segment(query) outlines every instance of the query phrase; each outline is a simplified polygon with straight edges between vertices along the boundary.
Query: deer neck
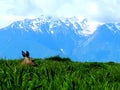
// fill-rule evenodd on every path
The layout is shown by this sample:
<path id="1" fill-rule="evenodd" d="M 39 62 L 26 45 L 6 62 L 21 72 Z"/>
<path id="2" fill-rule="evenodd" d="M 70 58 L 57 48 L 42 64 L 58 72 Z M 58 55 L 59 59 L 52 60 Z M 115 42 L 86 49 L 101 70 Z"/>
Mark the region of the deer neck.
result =
<path id="1" fill-rule="evenodd" d="M 24 58 L 27 64 L 28 63 L 30 62 L 29 57 L 26 57 Z"/>

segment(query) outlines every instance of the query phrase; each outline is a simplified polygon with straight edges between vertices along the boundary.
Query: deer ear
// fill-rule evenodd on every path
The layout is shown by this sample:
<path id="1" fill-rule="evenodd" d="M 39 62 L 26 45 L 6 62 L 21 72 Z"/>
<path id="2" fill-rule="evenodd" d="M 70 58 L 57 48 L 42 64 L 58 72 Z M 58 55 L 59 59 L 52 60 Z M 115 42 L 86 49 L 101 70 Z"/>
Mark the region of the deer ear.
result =
<path id="1" fill-rule="evenodd" d="M 26 55 L 24 51 L 22 51 L 22 56 L 25 57 Z"/>
<path id="2" fill-rule="evenodd" d="M 26 56 L 29 57 L 29 55 L 30 55 L 28 51 L 26 51 Z"/>

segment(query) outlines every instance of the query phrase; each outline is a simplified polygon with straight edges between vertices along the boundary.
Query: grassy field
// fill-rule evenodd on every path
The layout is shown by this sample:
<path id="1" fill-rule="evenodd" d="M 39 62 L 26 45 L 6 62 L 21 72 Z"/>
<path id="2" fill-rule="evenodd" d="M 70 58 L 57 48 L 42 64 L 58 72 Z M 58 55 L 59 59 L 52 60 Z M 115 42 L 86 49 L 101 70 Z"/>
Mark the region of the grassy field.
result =
<path id="1" fill-rule="evenodd" d="M 120 90 L 120 65 L 119 63 L 109 62 L 105 63 L 91 62 L 72 62 L 69 58 L 51 57 L 52 58 L 40 59 L 35 59 L 35 61 L 38 65 L 39 66 L 35 67 L 27 65 L 21 65 L 21 61 L 23 60 L 5 60 L 1 59 L 0 62 L 0 90 Z"/>

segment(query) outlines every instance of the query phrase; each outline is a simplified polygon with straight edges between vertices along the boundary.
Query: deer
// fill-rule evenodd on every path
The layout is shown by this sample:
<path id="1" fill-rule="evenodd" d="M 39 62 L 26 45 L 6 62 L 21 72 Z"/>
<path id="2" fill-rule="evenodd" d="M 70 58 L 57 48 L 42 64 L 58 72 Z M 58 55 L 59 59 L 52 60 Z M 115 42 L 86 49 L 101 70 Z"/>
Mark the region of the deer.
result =
<path id="1" fill-rule="evenodd" d="M 30 56 L 30 54 L 27 50 L 26 53 L 23 51 L 22 50 L 22 55 L 24 58 L 24 60 L 22 62 L 23 65 L 28 65 L 37 66 L 37 65 L 32 59 Z"/>

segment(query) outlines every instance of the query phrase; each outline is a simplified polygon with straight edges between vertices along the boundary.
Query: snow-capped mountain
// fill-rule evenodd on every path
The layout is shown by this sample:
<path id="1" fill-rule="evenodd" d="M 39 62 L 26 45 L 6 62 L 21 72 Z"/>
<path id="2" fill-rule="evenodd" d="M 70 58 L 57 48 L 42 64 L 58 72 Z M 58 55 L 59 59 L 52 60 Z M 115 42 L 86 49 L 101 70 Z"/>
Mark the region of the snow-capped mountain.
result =
<path id="1" fill-rule="evenodd" d="M 41 58 L 50 56 L 57 55 L 68 57 L 76 61 L 119 61 L 120 57 L 119 52 L 120 54 L 120 45 L 119 47 L 120 39 L 120 24 L 118 23 L 108 23 L 101 25 L 99 25 L 95 23 L 94 24 L 87 21 L 87 19 L 80 19 L 75 17 L 69 18 L 62 18 L 47 16 L 43 16 L 43 15 L 36 19 L 27 19 L 20 21 L 13 22 L 12 24 L 7 27 L 0 29 L 0 57 L 13 58 L 21 58 L 21 50 L 26 50 L 30 51 L 32 57 L 37 57 Z"/>

